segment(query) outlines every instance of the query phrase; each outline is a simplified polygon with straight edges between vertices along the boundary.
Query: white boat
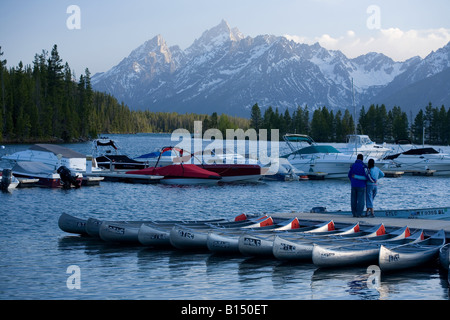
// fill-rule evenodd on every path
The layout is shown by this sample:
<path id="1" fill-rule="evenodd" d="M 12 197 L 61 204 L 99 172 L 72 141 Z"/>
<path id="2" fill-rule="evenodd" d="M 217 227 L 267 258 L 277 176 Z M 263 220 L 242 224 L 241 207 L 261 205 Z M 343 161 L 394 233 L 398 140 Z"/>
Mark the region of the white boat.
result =
<path id="1" fill-rule="evenodd" d="M 37 162 L 52 166 L 56 169 L 62 166 L 69 168 L 70 170 L 83 172 L 86 171 L 86 156 L 80 153 L 59 145 L 53 144 L 35 144 L 27 150 L 18 152 L 8 155 L 3 156 L 2 159 L 15 163 L 16 162 Z"/>
<path id="2" fill-rule="evenodd" d="M 409 147 L 399 144 L 398 149 L 385 157 L 384 160 L 387 161 L 383 168 L 389 170 L 399 170 L 408 173 L 427 174 L 428 172 L 433 175 L 450 175 L 450 155 L 434 148 L 430 147 L 425 147 L 419 148 L 411 144 L 408 144 Z"/>
<path id="3" fill-rule="evenodd" d="M 385 144 L 381 145 L 376 144 L 366 135 L 359 135 L 353 134 L 347 136 L 347 145 L 345 148 L 341 148 L 338 150 L 346 154 L 350 154 L 355 156 L 358 154 L 363 154 L 365 159 L 373 158 L 374 159 L 381 159 L 388 153 L 392 151 L 392 149 L 385 146 Z"/>
<path id="4" fill-rule="evenodd" d="M 18 161 L 11 170 L 14 176 L 15 176 L 20 180 L 21 178 L 32 179 L 39 179 L 36 185 L 40 186 L 54 188 L 59 188 L 63 187 L 68 188 L 73 186 L 77 188 L 81 186 L 83 179 L 83 174 L 75 172 L 73 173 L 66 167 L 62 166 L 57 169 L 54 166 L 39 162 L 27 161 Z"/>
<path id="5" fill-rule="evenodd" d="M 288 160 L 297 170 L 305 172 L 305 174 L 312 173 L 320 174 L 325 172 L 324 179 L 337 178 L 347 178 L 351 165 L 356 161 L 356 156 L 349 154 L 345 154 L 339 151 L 334 147 L 330 145 L 320 145 L 314 142 L 312 138 L 306 135 L 298 134 L 287 134 L 283 137 L 291 151 L 291 152 L 282 156 L 284 158 Z"/>

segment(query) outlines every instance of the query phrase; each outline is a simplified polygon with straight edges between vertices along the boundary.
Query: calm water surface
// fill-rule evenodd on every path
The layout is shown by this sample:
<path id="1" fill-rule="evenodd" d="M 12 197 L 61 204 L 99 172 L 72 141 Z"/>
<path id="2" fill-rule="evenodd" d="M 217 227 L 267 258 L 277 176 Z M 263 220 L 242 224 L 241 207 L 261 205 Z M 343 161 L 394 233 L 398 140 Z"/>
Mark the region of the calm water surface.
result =
<path id="1" fill-rule="evenodd" d="M 119 246 L 67 234 L 58 228 L 57 221 L 62 212 L 85 218 L 92 217 L 100 219 L 118 220 L 231 218 L 241 213 L 268 213 L 310 210 L 313 206 L 324 206 L 330 209 L 349 210 L 350 185 L 346 180 L 326 181 L 270 182 L 202 187 L 180 187 L 102 182 L 99 187 L 84 187 L 78 190 L 20 189 L 0 195 L 0 299 L 239 299 L 328 299 L 363 300 L 387 299 L 392 300 L 416 299 L 446 300 L 450 298 L 446 274 L 436 265 L 382 276 L 378 290 L 367 288 L 367 268 L 352 268 L 333 270 L 320 270 L 310 263 L 285 263 L 272 259 L 258 259 L 241 256 L 223 256 L 202 252 L 187 253 L 174 250 L 157 250 L 136 246 Z M 384 178 L 380 184 L 376 205 L 379 209 L 450 206 L 448 177 L 404 177 L 398 178 Z M 118 141 L 124 152 L 132 156 L 148 152 L 159 146 L 177 144 L 170 141 L 170 135 L 116 135 L 110 137 Z M 69 276 L 66 269 L 72 265 L 79 266 L 81 273 L 81 289 L 68 289 L 66 282 Z M 66 145 L 85 154 L 91 153 L 91 143 Z M 13 145 L 6 148 L 12 153 L 29 147 Z"/>

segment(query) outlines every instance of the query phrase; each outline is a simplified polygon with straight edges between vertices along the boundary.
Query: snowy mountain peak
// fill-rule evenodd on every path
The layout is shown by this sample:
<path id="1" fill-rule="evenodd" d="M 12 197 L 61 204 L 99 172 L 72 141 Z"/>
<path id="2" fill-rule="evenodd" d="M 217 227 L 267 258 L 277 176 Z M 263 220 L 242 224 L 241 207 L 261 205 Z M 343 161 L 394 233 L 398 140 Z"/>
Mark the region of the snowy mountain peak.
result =
<path id="1" fill-rule="evenodd" d="M 218 48 L 230 42 L 235 42 L 239 41 L 244 38 L 243 34 L 236 28 L 232 29 L 230 27 L 226 21 L 222 20 L 220 24 L 210 29 L 205 31 L 200 38 L 195 40 L 193 44 L 186 50 L 186 54 L 195 55 L 201 54 L 205 52 L 210 51 L 215 48 Z"/>
<path id="2" fill-rule="evenodd" d="M 403 62 L 396 62 L 383 54 L 372 52 L 350 60 L 341 51 L 324 49 L 318 42 L 312 45 L 298 43 L 287 38 L 271 35 L 261 35 L 254 37 L 246 37 L 236 28 L 232 29 L 224 19 L 218 25 L 206 31 L 186 49 L 182 50 L 177 46 L 168 47 L 162 36 L 157 35 L 134 50 L 116 66 L 104 73 L 95 75 L 91 81 L 96 90 L 108 92 L 134 109 L 149 109 L 153 111 L 167 111 L 204 113 L 209 114 L 215 112 L 248 117 L 251 106 L 256 102 L 261 107 L 295 108 L 307 105 L 312 109 L 326 105 L 333 110 L 352 106 L 352 79 L 354 82 L 356 105 L 382 104 L 394 97 L 396 105 L 402 105 L 405 95 L 401 95 L 400 91 L 421 80 L 428 79 L 450 67 L 450 43 L 423 59 L 415 57 Z M 433 100 L 428 91 L 424 95 L 428 102 Z M 447 73 L 438 78 L 443 79 Z"/>

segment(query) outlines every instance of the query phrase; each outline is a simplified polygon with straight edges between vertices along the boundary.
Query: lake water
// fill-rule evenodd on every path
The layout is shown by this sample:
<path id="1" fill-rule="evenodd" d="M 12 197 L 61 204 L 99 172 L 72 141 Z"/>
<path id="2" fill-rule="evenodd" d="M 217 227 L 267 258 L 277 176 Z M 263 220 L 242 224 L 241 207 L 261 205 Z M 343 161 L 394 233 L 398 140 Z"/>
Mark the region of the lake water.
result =
<path id="1" fill-rule="evenodd" d="M 324 206 L 331 210 L 338 209 L 349 210 L 350 188 L 348 180 L 324 180 L 326 181 L 269 182 L 202 187 L 198 186 L 184 187 L 103 182 L 99 186 L 68 190 L 55 190 L 39 188 L 18 189 L 10 193 L 0 193 L 0 299 L 79 299 L 226 300 L 287 300 L 310 299 L 375 300 L 379 299 L 396 300 L 414 299 L 449 300 L 449 290 L 446 273 L 434 265 L 382 276 L 376 290 L 367 286 L 368 273 L 365 267 L 331 270 L 318 269 L 311 263 L 285 263 L 272 259 L 259 259 L 240 256 L 222 256 L 204 252 L 187 253 L 175 250 L 156 250 L 138 246 L 118 246 L 65 233 L 58 228 L 57 220 L 63 212 L 83 218 L 93 217 L 108 220 L 193 219 L 232 218 L 241 213 L 269 213 L 299 211 L 307 211 L 316 206 Z M 380 183 L 379 194 L 375 204 L 377 209 L 450 206 L 449 177 L 420 177 L 404 176 L 400 178 L 384 178 Z M 141 134 L 137 135 L 110 135 L 120 145 L 124 153 L 135 156 L 152 151 L 156 147 L 177 144 L 170 141 L 170 135 Z M 70 289 L 66 282 L 72 274 L 67 267 L 76 265 L 80 273 L 80 289 Z M 91 143 L 65 145 L 84 154 L 91 154 Z M 26 149 L 27 145 L 13 145 L 6 148 L 9 153 Z"/>

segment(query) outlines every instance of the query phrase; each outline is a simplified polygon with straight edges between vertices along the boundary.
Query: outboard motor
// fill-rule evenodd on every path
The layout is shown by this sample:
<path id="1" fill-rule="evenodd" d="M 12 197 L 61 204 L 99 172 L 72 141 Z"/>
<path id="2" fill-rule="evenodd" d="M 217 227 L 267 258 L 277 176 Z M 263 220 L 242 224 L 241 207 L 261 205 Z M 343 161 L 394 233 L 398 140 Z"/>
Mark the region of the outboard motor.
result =
<path id="1" fill-rule="evenodd" d="M 2 191 L 6 191 L 10 185 L 12 181 L 12 170 L 10 169 L 3 169 L 2 174 L 2 178 L 0 184 L 0 188 Z"/>
<path id="2" fill-rule="evenodd" d="M 62 166 L 57 169 L 57 172 L 60 176 L 61 180 L 63 184 L 63 188 L 67 189 L 72 187 L 70 186 L 73 185 L 77 188 L 81 187 L 79 182 L 69 169 L 65 166 Z"/>

